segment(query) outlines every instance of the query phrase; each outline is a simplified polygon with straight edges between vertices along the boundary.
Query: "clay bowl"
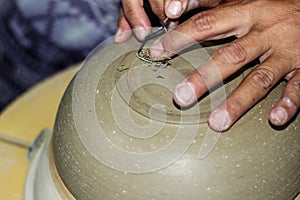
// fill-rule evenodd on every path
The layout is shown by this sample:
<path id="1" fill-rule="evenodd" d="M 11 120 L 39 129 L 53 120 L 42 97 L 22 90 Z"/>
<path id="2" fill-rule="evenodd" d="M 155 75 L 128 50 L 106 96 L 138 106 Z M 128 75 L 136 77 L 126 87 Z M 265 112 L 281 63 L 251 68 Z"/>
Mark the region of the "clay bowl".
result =
<path id="1" fill-rule="evenodd" d="M 79 200 L 96 199 L 148 200 L 155 199 L 174 200 L 223 199 L 270 199 L 283 200 L 292 199 L 300 192 L 300 133 L 300 116 L 298 115 L 288 126 L 279 128 L 273 127 L 268 122 L 268 112 L 280 97 L 283 83 L 278 85 L 266 98 L 251 109 L 226 133 L 215 133 L 207 126 L 206 119 L 209 112 L 236 88 L 248 71 L 242 72 L 228 80 L 225 85 L 214 89 L 197 104 L 188 109 L 181 110 L 175 106 L 172 100 L 172 90 L 175 84 L 200 64 L 205 62 L 218 47 L 213 46 L 184 53 L 169 61 L 169 65 L 163 68 L 137 60 L 135 53 L 137 42 L 133 39 L 126 43 L 98 49 L 89 57 L 80 71 L 74 78 L 65 93 L 58 111 L 49 154 L 52 155 L 58 184 L 61 189 L 60 194 L 66 198 Z"/>

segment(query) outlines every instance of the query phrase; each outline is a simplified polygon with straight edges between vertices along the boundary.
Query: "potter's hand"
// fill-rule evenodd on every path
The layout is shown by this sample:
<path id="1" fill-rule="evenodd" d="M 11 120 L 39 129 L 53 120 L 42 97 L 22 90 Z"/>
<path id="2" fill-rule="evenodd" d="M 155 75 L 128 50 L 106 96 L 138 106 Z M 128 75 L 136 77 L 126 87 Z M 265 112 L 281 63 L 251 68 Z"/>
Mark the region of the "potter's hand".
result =
<path id="1" fill-rule="evenodd" d="M 151 31 L 151 23 L 144 9 L 143 4 L 143 0 L 122 0 L 122 8 L 120 12 L 118 24 L 118 29 L 116 34 L 115 35 L 115 42 L 119 43 L 124 42 L 131 36 L 132 31 L 133 29 L 134 33 L 139 40 L 143 40 L 146 35 Z M 164 9 L 163 0 L 149 0 L 149 4 L 150 4 L 153 12 L 157 15 L 160 20 L 164 20 L 166 18 L 164 14 Z"/>
<path id="2" fill-rule="evenodd" d="M 120 43 L 125 42 L 131 35 L 133 29 L 134 33 L 139 40 L 143 40 L 146 35 L 151 31 L 151 23 L 144 9 L 143 4 L 143 0 L 122 0 L 122 8 L 120 12 L 118 24 L 118 28 L 117 32 L 115 36 L 115 42 Z M 158 18 L 162 23 L 168 18 L 172 20 L 170 27 L 174 27 L 177 23 L 177 19 L 185 12 L 191 9 L 198 7 L 212 7 L 218 5 L 221 0 L 149 0 L 149 3 L 153 12 Z"/>
<path id="3" fill-rule="evenodd" d="M 231 1 L 208 11 L 202 12 L 194 16 L 189 20 L 175 28 L 175 30 L 198 41 L 224 38 L 230 36 L 237 36 L 236 40 L 220 48 L 207 63 L 200 67 L 196 70 L 184 80 L 176 86 L 174 93 L 174 99 L 177 104 L 184 107 L 193 103 L 210 88 L 211 88 L 237 71 L 245 65 L 256 58 L 259 58 L 260 64 L 247 76 L 236 90 L 228 97 L 226 101 L 216 108 L 209 117 L 208 122 L 211 127 L 218 131 L 224 131 L 230 128 L 236 120 L 257 102 L 265 96 L 276 83 L 285 78 L 287 82 L 281 98 L 271 111 L 269 117 L 270 122 L 277 126 L 284 125 L 297 113 L 300 103 L 300 1 L 294 0 L 240 0 L 236 1 Z M 170 56 L 167 50 L 177 51 L 187 45 L 188 41 L 175 38 L 175 33 L 171 31 L 153 44 L 151 52 L 152 56 Z"/>

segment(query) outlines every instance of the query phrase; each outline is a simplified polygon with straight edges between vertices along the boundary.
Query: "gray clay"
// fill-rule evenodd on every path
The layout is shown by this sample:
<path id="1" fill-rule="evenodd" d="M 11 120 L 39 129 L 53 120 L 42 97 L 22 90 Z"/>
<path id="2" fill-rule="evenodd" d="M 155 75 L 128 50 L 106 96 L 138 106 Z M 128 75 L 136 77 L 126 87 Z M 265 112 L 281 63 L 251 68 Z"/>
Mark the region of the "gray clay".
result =
<path id="1" fill-rule="evenodd" d="M 214 91 L 216 96 L 208 95 L 190 110 L 182 111 L 175 107 L 172 101 L 172 93 L 168 87 L 174 86 L 181 78 L 191 72 L 194 68 L 186 59 L 180 56 L 170 60 L 168 68 L 158 69 L 137 59 L 134 51 L 122 52 L 126 48 L 125 44 L 111 46 L 97 53 L 85 63 L 84 70 L 80 71 L 69 86 L 61 102 L 54 129 L 53 148 L 55 163 L 58 173 L 69 192 L 78 200 L 98 199 L 109 200 L 113 199 L 130 200 L 197 200 L 201 199 L 206 200 L 248 200 L 261 199 L 292 200 L 300 190 L 300 116 L 296 117 L 285 129 L 278 129 L 271 127 L 268 121 L 268 112 L 280 96 L 284 84 L 279 85 L 269 95 L 246 114 L 227 132 L 222 134 L 210 154 L 203 159 L 199 159 L 198 154 L 201 146 L 209 129 L 206 122 L 207 115 L 212 109 L 211 100 L 222 99 L 222 88 Z M 172 155 L 172 151 L 164 157 L 157 156 L 155 161 L 144 166 L 143 159 L 138 161 L 126 160 L 126 156 L 120 158 L 110 150 L 116 146 L 127 152 L 144 153 L 152 153 L 171 143 L 179 131 L 185 131 L 178 144 L 188 145 L 192 131 L 195 131 L 195 137 L 190 144 L 187 150 L 177 159 L 161 169 L 154 169 L 157 164 L 162 163 Z M 243 73 L 226 84 L 225 91 L 227 96 L 243 79 Z M 133 121 L 146 131 L 135 131 L 131 126 L 127 126 L 126 114 L 114 109 L 119 107 L 120 111 L 123 107 Z M 153 126 L 151 130 L 157 131 L 156 135 L 146 138 L 147 130 L 147 125 Z M 205 52 L 202 48 L 196 58 L 205 61 Z M 105 148 L 107 138 L 114 145 Z M 123 163 L 117 165 L 114 159 L 123 160 Z M 209 47 L 210 52 L 218 47 Z M 167 114 L 163 116 L 162 106 Z M 119 169 L 129 169 L 128 173 Z M 105 138 L 100 137 L 103 131 Z M 101 131 L 96 128 L 99 124 Z M 181 145 L 174 149 L 181 149 Z M 135 88 L 139 83 L 141 87 Z M 124 122 L 124 127 L 119 126 Z M 161 127 L 156 130 L 156 125 Z M 151 108 L 153 113 L 149 114 Z M 161 105 L 157 107 L 152 105 Z"/>

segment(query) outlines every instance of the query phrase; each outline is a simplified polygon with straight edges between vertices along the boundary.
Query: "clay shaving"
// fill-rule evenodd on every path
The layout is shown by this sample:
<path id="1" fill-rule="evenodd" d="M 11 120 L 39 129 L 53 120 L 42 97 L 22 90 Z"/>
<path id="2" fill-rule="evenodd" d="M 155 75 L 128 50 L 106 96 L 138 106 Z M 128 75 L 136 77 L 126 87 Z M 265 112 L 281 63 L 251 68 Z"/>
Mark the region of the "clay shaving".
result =
<path id="1" fill-rule="evenodd" d="M 128 70 L 130 68 L 126 65 L 123 64 L 119 66 L 118 65 L 117 69 L 120 73 L 121 72 Z"/>
<path id="2" fill-rule="evenodd" d="M 170 60 L 170 57 L 159 57 L 155 58 L 151 57 L 150 53 L 150 49 L 148 48 L 144 48 L 139 52 L 139 56 L 140 56 L 146 60 L 150 62 L 152 62 L 156 64 L 157 65 L 162 65 L 160 66 L 168 65 L 168 61 Z"/>

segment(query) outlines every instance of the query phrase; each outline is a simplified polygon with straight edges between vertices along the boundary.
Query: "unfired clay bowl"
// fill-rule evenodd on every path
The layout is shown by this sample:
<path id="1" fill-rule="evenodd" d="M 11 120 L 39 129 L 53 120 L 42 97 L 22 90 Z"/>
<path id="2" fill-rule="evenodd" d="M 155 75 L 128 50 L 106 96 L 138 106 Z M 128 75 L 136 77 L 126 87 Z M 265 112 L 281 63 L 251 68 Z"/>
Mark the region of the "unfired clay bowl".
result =
<path id="1" fill-rule="evenodd" d="M 169 65 L 162 69 L 152 64 L 144 63 L 136 58 L 135 49 L 136 41 L 132 40 L 125 44 L 113 45 L 97 51 L 90 57 L 68 87 L 61 102 L 57 116 L 49 153 L 53 157 L 58 185 L 64 185 L 60 191 L 61 195 L 68 199 L 86 200 L 91 199 L 110 200 L 114 199 L 129 200 L 200 200 L 266 199 L 287 200 L 292 199 L 300 192 L 300 116 L 298 115 L 288 126 L 279 128 L 272 127 L 268 121 L 268 112 L 279 98 L 284 84 L 280 84 L 262 101 L 255 106 L 247 113 L 226 133 L 215 133 L 207 125 L 206 118 L 210 111 L 237 87 L 247 72 L 241 73 L 210 93 L 197 104 L 186 110 L 177 109 L 172 100 L 172 90 L 176 83 L 200 64 L 205 62 L 217 48 L 213 46 L 205 49 L 197 49 L 179 56 L 169 61 Z M 199 155 L 200 148 L 207 149 L 206 155 Z"/>

